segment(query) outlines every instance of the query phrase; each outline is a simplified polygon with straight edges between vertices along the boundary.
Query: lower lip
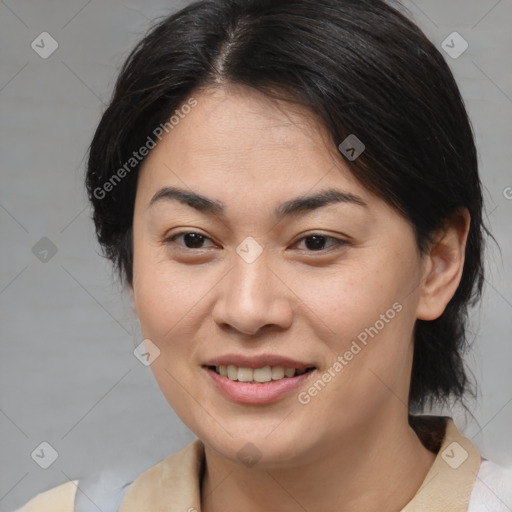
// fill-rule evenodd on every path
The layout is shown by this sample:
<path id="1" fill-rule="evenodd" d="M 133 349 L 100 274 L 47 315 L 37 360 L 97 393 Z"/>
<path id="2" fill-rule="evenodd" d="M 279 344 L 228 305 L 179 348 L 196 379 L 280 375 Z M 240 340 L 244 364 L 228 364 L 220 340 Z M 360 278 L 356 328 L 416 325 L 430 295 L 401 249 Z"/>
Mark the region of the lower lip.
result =
<path id="1" fill-rule="evenodd" d="M 214 383 L 224 396 L 233 401 L 242 404 L 265 404 L 274 402 L 279 400 L 298 388 L 316 371 L 314 370 L 305 373 L 294 377 L 286 377 L 282 379 L 263 383 L 251 383 L 234 381 L 217 373 L 209 368 L 203 367 Z"/>

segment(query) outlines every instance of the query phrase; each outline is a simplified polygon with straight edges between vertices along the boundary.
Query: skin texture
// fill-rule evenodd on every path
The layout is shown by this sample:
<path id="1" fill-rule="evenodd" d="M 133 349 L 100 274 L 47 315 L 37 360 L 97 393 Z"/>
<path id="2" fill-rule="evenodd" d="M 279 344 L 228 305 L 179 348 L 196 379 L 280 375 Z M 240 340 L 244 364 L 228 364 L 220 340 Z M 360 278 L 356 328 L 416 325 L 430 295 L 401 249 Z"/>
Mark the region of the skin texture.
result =
<path id="1" fill-rule="evenodd" d="M 411 225 L 381 199 L 367 191 L 352 177 L 341 154 L 309 112 L 290 104 L 279 104 L 251 89 L 226 85 L 195 92 L 196 105 L 154 148 L 143 163 L 138 182 L 134 218 L 134 276 L 132 293 L 143 336 L 159 347 L 160 355 L 150 366 L 165 397 L 183 421 L 205 443 L 207 464 L 202 486 L 202 511 L 215 512 L 236 508 L 247 511 L 354 510 L 399 510 L 415 495 L 436 455 L 426 450 L 408 424 L 407 400 L 413 351 L 413 329 L 416 319 L 437 319 L 457 288 L 462 272 L 469 216 L 464 210 L 437 237 L 430 252 L 423 257 L 418 253 Z M 296 391 L 270 405 L 247 405 L 235 403 L 216 390 L 202 365 L 209 359 L 229 353 L 250 355 L 279 354 L 317 367 L 301 390 L 307 390 L 351 345 L 352 341 L 398 302 L 402 308 L 307 405 L 299 403 Z M 276 221 L 272 210 L 286 200 L 332 187 L 361 197 L 367 206 L 338 203 Z M 175 186 L 224 202 L 225 217 L 202 213 L 173 199 L 149 203 L 159 189 Z M 236 253 L 237 246 L 250 235 L 264 250 L 250 265 Z M 248 441 L 257 447 L 262 457 L 249 468 L 236 455 Z M 172 235 L 193 231 L 205 236 L 202 248 L 188 248 L 182 236 L 170 241 Z M 318 251 L 307 247 L 305 237 L 317 234 L 343 241 L 340 245 L 328 237 Z"/>

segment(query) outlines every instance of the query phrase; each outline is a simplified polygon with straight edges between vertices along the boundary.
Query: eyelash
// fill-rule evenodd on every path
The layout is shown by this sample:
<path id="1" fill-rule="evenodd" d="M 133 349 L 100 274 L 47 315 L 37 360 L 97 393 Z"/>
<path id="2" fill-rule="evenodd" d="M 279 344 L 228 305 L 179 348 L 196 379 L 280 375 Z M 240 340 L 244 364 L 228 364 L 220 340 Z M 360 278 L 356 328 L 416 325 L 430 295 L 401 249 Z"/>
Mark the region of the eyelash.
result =
<path id="1" fill-rule="evenodd" d="M 331 240 L 335 242 L 332 247 L 342 247 L 348 245 L 348 241 L 319 233 L 313 233 L 299 239 L 294 245 L 306 239 L 316 237 L 321 237 L 327 240 Z M 178 233 L 177 233 L 168 238 L 164 239 L 164 243 L 168 244 L 172 243 L 176 243 L 175 239 L 182 235 L 191 234 L 196 234 L 201 236 L 205 240 L 212 240 L 208 237 L 207 237 L 201 233 L 194 231 L 183 231 Z M 310 253 L 324 253 L 328 252 L 334 249 L 311 250 L 304 249 Z M 183 246 L 180 247 L 186 251 L 198 251 L 205 248 L 201 247 L 196 249 Z"/>

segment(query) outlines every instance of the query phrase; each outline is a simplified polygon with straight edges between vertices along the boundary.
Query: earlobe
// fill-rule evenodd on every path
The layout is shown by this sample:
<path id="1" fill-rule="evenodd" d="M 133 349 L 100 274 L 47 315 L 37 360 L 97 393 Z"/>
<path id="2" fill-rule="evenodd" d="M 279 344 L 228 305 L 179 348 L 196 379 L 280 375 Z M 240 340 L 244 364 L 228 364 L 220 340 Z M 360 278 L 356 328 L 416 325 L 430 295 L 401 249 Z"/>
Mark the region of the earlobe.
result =
<path id="1" fill-rule="evenodd" d="M 470 215 L 467 209 L 463 208 L 456 211 L 446 222 L 442 230 L 440 230 L 431 246 L 429 254 L 425 255 L 425 269 L 417 311 L 417 318 L 424 320 L 433 320 L 441 316 L 448 303 L 455 293 L 462 277 L 465 258 L 465 248 L 470 225 Z"/>

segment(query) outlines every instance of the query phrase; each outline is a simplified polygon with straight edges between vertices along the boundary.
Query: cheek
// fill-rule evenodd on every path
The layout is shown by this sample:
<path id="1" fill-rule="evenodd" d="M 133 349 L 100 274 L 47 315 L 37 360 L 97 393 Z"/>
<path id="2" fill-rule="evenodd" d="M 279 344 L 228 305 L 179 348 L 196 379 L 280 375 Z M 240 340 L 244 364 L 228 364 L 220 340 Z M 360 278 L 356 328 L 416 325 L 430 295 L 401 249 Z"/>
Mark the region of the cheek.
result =
<path id="1" fill-rule="evenodd" d="M 378 264 L 370 271 L 367 265 L 351 264 L 353 265 L 342 265 L 328 272 L 324 269 L 299 273 L 291 278 L 291 282 L 296 283 L 294 290 L 300 299 L 298 306 L 302 302 L 305 307 L 303 314 L 307 317 L 316 319 L 317 325 L 324 325 L 331 350 L 341 350 L 344 344 L 357 337 L 357 335 L 378 322 L 377 328 L 383 329 L 381 323 L 389 318 L 394 319 L 396 312 L 393 308 L 393 303 L 400 302 L 400 298 L 404 296 L 403 286 L 399 279 L 395 278 L 391 272 L 380 272 Z M 380 316 L 386 315 L 383 321 Z"/>
<path id="2" fill-rule="evenodd" d="M 194 315 L 201 303 L 201 297 L 205 295 L 200 277 L 183 268 L 171 267 L 156 258 L 153 251 L 140 251 L 135 259 L 133 296 L 144 339 L 150 339 L 161 351 L 150 367 L 159 388 L 169 404 L 186 425 L 194 431 L 197 422 L 192 414 L 194 408 L 189 396 L 183 389 L 189 389 L 194 377 L 194 366 L 183 362 L 193 361 L 194 351 L 191 336 L 195 332 Z"/>
<path id="3" fill-rule="evenodd" d="M 371 272 L 366 265 L 339 268 L 329 276 L 306 274 L 293 282 L 301 283 L 299 294 L 305 303 L 304 314 L 315 322 L 317 335 L 321 337 L 321 332 L 327 333 L 323 340 L 329 351 L 324 363 L 331 369 L 327 393 L 319 393 L 318 406 L 322 403 L 327 407 L 334 401 L 345 406 L 342 411 L 357 409 L 358 403 L 367 404 L 370 408 L 378 406 L 386 396 L 402 382 L 407 370 L 410 344 L 415 318 L 416 294 L 410 293 L 413 288 L 413 275 L 402 264 L 379 266 L 376 261 Z"/>
<path id="4" fill-rule="evenodd" d="M 139 319 L 145 336 L 161 340 L 172 331 L 173 327 L 186 313 L 197 299 L 197 287 L 192 285 L 190 273 L 185 267 L 167 261 L 163 250 L 148 243 L 143 236 L 136 236 L 134 242 L 133 293 L 136 312 Z"/>
<path id="5" fill-rule="evenodd" d="M 162 357 L 160 361 L 172 368 L 179 365 L 179 361 L 190 360 L 196 349 L 194 339 L 211 312 L 215 287 L 222 275 L 219 270 L 207 265 L 187 265 L 172 261 L 161 252 L 150 245 L 135 252 L 133 293 L 136 312 L 139 319 L 143 336 L 150 339 L 159 347 Z"/>

